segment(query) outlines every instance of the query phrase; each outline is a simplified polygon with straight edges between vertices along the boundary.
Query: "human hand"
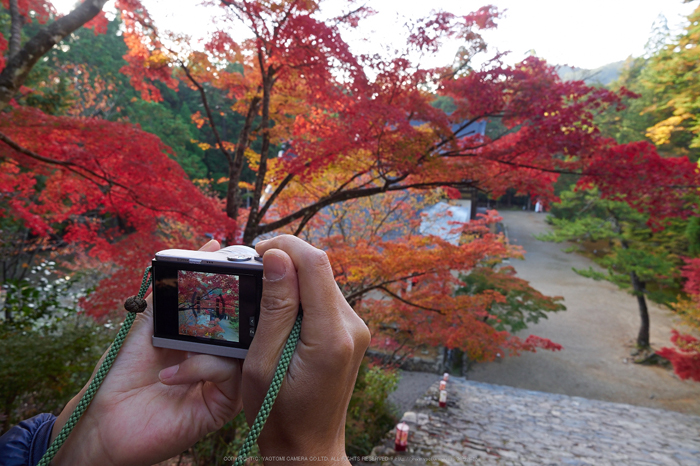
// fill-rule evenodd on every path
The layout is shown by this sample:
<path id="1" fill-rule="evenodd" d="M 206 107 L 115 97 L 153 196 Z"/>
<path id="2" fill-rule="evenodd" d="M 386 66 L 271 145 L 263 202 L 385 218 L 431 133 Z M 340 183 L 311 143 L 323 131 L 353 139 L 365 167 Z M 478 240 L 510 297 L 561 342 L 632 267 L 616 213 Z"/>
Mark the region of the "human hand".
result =
<path id="1" fill-rule="evenodd" d="M 244 407 L 248 423 L 252 424 L 270 384 L 284 345 L 295 321 L 300 303 L 304 313 L 300 339 L 276 401 L 258 442 L 262 455 L 269 457 L 289 457 L 324 458 L 345 463 L 345 417 L 361 361 L 370 341 L 370 331 L 346 301 L 336 283 L 326 253 L 293 236 L 284 235 L 257 244 L 256 250 L 263 256 L 264 270 L 263 295 L 258 329 L 243 366 L 242 390 Z"/>
<path id="2" fill-rule="evenodd" d="M 195 355 L 180 351 L 152 347 L 153 323 L 152 296 L 146 298 L 148 309 L 138 315 L 113 365 L 88 409 L 54 459 L 51 465 L 150 465 L 164 460 L 182 452 L 208 433 L 218 429 L 238 414 L 241 408 L 240 386 L 242 360 L 206 355 Z M 88 386 L 69 402 L 57 419 L 52 432 L 52 441 L 64 425 Z M 211 241 L 199 250 L 217 251 L 220 247 L 217 241 Z"/>

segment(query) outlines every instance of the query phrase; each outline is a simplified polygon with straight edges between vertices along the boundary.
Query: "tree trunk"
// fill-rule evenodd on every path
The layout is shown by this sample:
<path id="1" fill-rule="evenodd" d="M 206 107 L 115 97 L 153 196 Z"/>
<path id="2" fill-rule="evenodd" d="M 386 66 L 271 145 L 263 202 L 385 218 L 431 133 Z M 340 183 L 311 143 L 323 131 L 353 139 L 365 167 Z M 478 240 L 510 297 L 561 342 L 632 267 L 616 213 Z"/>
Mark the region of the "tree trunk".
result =
<path id="1" fill-rule="evenodd" d="M 21 47 L 21 33 L 24 22 L 24 18 L 20 14 L 18 6 L 18 0 L 9 0 L 11 24 L 11 29 L 8 53 L 8 59 L 10 59 L 18 53 Z"/>
<path id="2" fill-rule="evenodd" d="M 267 161 L 269 155 L 270 139 L 269 127 L 270 119 L 270 101 L 273 82 L 274 70 L 270 67 L 267 72 L 263 75 L 263 90 L 261 114 L 262 148 L 261 146 L 260 161 L 255 186 L 254 194 L 251 203 L 250 212 L 243 238 L 243 244 L 250 245 L 258 234 L 257 227 L 259 223 L 258 214 L 261 198 L 265 184 Z"/>
<path id="3" fill-rule="evenodd" d="M 637 347 L 644 349 L 650 347 L 649 333 L 650 331 L 650 320 L 645 295 L 645 283 L 639 279 L 635 272 L 631 272 L 630 274 L 633 287 L 638 303 L 641 322 L 637 340 Z"/>
<path id="4" fill-rule="evenodd" d="M 67 15 L 60 18 L 47 26 L 40 29 L 37 34 L 33 37 L 8 60 L 5 67 L 0 74 L 0 110 L 4 109 L 17 91 L 24 83 L 31 70 L 41 57 L 65 37 L 92 19 L 99 14 L 107 0 L 86 0 Z"/>
<path id="5" fill-rule="evenodd" d="M 253 121 L 257 114 L 260 102 L 260 98 L 256 96 L 252 100 L 247 113 L 244 124 L 239 135 L 233 160 L 229 167 L 229 182 L 227 190 L 226 207 L 226 212 L 228 217 L 236 221 L 238 216 L 238 210 L 241 203 L 241 191 L 238 185 L 243 166 L 243 162 L 245 157 L 245 150 L 248 148 Z M 227 238 L 228 244 L 233 244 L 235 238 Z"/>

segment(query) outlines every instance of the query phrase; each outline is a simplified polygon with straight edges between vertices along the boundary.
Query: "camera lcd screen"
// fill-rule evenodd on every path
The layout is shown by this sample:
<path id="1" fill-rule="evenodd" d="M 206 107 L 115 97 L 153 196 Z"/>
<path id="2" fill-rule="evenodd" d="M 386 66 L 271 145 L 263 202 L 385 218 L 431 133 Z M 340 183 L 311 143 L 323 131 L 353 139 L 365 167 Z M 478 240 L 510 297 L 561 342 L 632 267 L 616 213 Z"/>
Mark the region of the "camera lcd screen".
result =
<path id="1" fill-rule="evenodd" d="M 215 346 L 233 348 L 247 349 L 252 341 L 257 325 L 262 287 L 262 270 L 248 270 L 232 266 L 200 265 L 153 260 L 153 276 L 154 284 L 154 337 L 162 345 L 164 341 L 198 343 L 211 347 Z M 170 348 L 199 352 L 207 352 L 206 348 L 200 346 L 195 349 L 190 345 L 177 345 L 173 343 Z"/>
<path id="2" fill-rule="evenodd" d="M 178 270 L 177 286 L 178 290 L 178 334 L 231 342 L 240 342 L 240 329 L 239 276 L 183 270 Z"/>

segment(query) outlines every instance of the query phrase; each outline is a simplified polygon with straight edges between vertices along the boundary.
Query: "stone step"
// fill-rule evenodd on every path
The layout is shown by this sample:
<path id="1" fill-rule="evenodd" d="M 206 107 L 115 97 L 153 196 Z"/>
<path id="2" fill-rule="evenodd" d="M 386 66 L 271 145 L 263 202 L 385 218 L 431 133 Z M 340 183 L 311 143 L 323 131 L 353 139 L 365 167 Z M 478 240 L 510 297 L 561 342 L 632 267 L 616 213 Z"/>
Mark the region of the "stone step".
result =
<path id="1" fill-rule="evenodd" d="M 356 464 L 409 466 L 414 465 L 459 465 L 463 464 L 492 465 L 623 465 L 700 466 L 700 417 L 662 410 L 469 381 L 458 377 L 451 377 L 447 385 L 448 400 L 446 409 L 438 406 L 438 376 L 436 381 L 403 418 L 410 426 L 408 451 L 398 453 L 393 450 L 395 431 L 389 432 L 382 444 L 376 447 L 368 457 L 354 458 Z"/>

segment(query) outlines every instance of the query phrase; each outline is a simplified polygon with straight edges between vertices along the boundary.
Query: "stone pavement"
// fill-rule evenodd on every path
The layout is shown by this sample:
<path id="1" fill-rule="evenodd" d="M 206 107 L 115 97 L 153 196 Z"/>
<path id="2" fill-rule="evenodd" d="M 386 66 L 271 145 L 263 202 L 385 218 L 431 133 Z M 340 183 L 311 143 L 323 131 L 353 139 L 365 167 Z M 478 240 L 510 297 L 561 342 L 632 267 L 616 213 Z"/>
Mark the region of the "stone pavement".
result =
<path id="1" fill-rule="evenodd" d="M 647 466 L 658 465 L 700 465 L 700 417 L 675 412 L 533 391 L 469 381 L 452 376 L 447 385 L 448 397 L 447 408 L 439 408 L 437 403 L 438 387 L 437 381 L 404 417 L 410 428 L 408 452 L 396 453 L 393 449 L 395 430 L 388 433 L 384 443 L 374 449 L 370 456 L 361 459 L 365 463 L 387 466 L 410 466 L 471 464 L 482 465 L 641 465 Z"/>

